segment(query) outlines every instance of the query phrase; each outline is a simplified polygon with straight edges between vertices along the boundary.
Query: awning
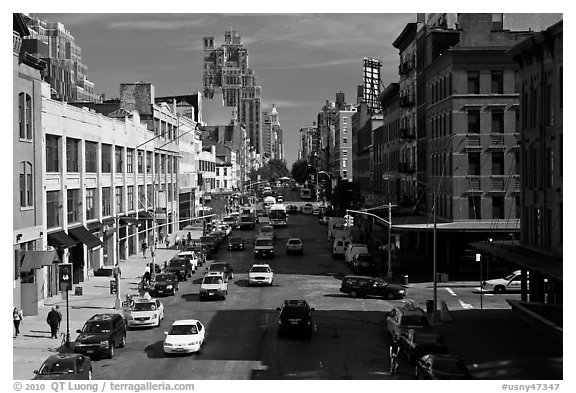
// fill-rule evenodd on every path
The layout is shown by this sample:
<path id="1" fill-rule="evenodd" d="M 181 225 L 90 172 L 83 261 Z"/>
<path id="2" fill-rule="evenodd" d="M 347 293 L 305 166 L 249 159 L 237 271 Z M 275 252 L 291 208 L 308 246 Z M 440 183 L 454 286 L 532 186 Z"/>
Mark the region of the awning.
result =
<path id="1" fill-rule="evenodd" d="M 90 249 L 103 245 L 103 243 L 95 236 L 91 233 L 83 226 L 77 226 L 79 227 L 69 228 L 69 233 L 71 237 L 83 243 Z"/>
<path id="2" fill-rule="evenodd" d="M 503 220 L 469 221 L 441 222 L 437 222 L 436 226 L 436 230 L 440 232 L 514 232 L 518 232 L 520 229 L 518 219 Z M 397 224 L 393 217 L 392 224 L 392 231 L 433 231 L 434 226 L 433 222 L 419 223 L 413 223 Z"/>
<path id="3" fill-rule="evenodd" d="M 70 237 L 63 231 L 59 231 L 52 233 L 48 234 L 48 245 L 56 247 L 60 247 L 69 248 L 75 246 L 78 242 Z"/>
<path id="4" fill-rule="evenodd" d="M 146 211 L 141 211 L 136 214 L 137 219 L 148 219 L 153 220 L 154 218 L 151 214 Z"/>
<path id="5" fill-rule="evenodd" d="M 139 226 L 145 222 L 143 221 L 133 217 L 123 217 L 119 219 L 119 224 L 124 226 L 127 225 L 134 225 Z"/>
<path id="6" fill-rule="evenodd" d="M 58 262 L 60 261 L 57 254 L 55 250 L 48 251 L 26 251 L 20 268 L 20 272 L 27 272 L 33 269 L 42 268 L 40 267 L 50 265 L 54 262 Z"/>

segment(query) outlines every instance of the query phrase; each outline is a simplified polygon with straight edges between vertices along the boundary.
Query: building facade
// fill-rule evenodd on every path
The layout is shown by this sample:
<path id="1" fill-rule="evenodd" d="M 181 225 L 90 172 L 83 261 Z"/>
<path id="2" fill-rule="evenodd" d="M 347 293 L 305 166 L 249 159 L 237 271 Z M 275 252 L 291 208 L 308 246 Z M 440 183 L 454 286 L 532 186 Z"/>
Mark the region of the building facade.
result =
<path id="1" fill-rule="evenodd" d="M 264 111 L 262 115 L 263 121 L 263 134 L 262 132 L 263 150 L 264 156 L 268 157 L 271 159 L 277 159 L 284 160 L 284 153 L 282 129 L 279 121 L 277 109 L 276 109 L 274 104 L 270 111 Z"/>
<path id="2" fill-rule="evenodd" d="M 353 176 L 352 143 L 352 117 L 356 112 L 356 108 L 351 105 L 348 105 L 345 110 L 339 110 L 335 116 L 334 125 L 335 134 L 334 137 L 334 152 L 333 171 L 331 175 L 333 179 L 341 178 L 351 182 L 354 181 Z"/>
<path id="3" fill-rule="evenodd" d="M 399 203 L 401 198 L 400 193 L 401 188 L 398 184 L 399 180 L 397 177 L 401 143 L 399 138 L 400 120 L 399 87 L 398 83 L 392 83 L 384 89 L 379 98 L 381 102 L 383 122 L 382 126 L 377 128 L 373 131 L 374 157 L 374 182 L 375 191 L 383 195 L 385 200 L 397 204 Z"/>

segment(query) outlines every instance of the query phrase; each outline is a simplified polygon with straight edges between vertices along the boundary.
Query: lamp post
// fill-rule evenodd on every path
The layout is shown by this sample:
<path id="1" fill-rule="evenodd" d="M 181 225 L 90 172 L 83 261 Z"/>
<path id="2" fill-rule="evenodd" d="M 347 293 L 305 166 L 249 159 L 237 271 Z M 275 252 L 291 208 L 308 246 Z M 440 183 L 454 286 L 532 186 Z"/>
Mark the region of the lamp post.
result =
<path id="1" fill-rule="evenodd" d="M 119 253 L 120 243 L 120 230 L 119 223 L 120 215 L 116 213 L 115 217 L 116 239 L 115 265 L 116 269 L 115 270 L 116 292 L 115 309 L 119 310 L 122 308 L 122 304 L 120 296 L 120 277 L 119 270 L 120 268 L 119 263 L 120 251 Z"/>

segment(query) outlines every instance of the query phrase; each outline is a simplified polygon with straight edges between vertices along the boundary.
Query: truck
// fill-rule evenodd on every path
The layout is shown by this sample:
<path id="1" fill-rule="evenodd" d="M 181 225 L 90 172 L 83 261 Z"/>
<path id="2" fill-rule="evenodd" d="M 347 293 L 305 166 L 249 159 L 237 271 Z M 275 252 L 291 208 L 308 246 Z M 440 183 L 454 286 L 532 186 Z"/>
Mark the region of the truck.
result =
<path id="1" fill-rule="evenodd" d="M 255 211 L 251 210 L 243 210 L 240 216 L 240 228 L 241 230 L 248 229 L 254 230 L 256 225 L 256 218 Z"/>
<path id="2" fill-rule="evenodd" d="M 266 215 L 269 215 L 270 209 L 271 206 L 275 204 L 276 204 L 276 199 L 272 196 L 267 196 L 264 198 L 263 205 L 265 212 Z"/>
<path id="3" fill-rule="evenodd" d="M 311 200 L 312 198 L 312 191 L 308 186 L 304 186 L 301 190 L 301 195 L 300 195 L 302 200 Z"/>
<path id="4" fill-rule="evenodd" d="M 269 218 L 270 226 L 276 226 L 287 227 L 287 219 L 286 208 L 284 204 L 274 204 L 270 206 Z"/>
<path id="5" fill-rule="evenodd" d="M 344 238 L 348 237 L 347 235 L 341 232 L 337 234 L 335 231 L 337 230 L 336 227 L 339 228 L 344 228 L 345 221 L 344 218 L 340 217 L 330 217 L 328 223 L 328 239 L 331 244 L 335 238 Z M 342 229 L 337 229 L 340 230 Z"/>

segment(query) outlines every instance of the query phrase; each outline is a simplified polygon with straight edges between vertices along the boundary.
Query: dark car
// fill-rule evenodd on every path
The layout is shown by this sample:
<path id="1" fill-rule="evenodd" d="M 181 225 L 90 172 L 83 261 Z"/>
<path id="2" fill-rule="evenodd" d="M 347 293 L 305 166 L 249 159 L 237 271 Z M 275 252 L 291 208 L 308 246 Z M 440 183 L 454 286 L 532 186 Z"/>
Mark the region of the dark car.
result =
<path id="1" fill-rule="evenodd" d="M 375 275 L 375 263 L 373 257 L 369 254 L 358 254 L 353 257 L 351 265 L 354 272 L 356 274 Z"/>
<path id="2" fill-rule="evenodd" d="M 90 357 L 82 354 L 74 353 L 61 353 L 50 356 L 46 359 L 39 369 L 34 371 L 35 376 L 34 380 L 92 380 L 92 367 Z"/>
<path id="3" fill-rule="evenodd" d="M 206 258 L 210 258 L 216 251 L 217 246 L 216 245 L 216 238 L 211 236 L 202 236 L 200 239 L 201 244 L 205 252 Z"/>
<path id="4" fill-rule="evenodd" d="M 444 380 L 452 380 L 469 379 L 471 378 L 470 373 L 461 358 L 455 355 L 445 354 L 428 354 L 417 360 L 415 370 L 415 375 L 417 379 Z"/>
<path id="5" fill-rule="evenodd" d="M 359 297 L 376 296 L 383 297 L 387 299 L 401 299 L 405 297 L 406 293 L 405 289 L 401 286 L 392 284 L 387 284 L 383 279 L 364 276 L 346 276 L 343 280 L 341 285 L 340 292 L 346 293 L 353 297 Z"/>
<path id="6" fill-rule="evenodd" d="M 106 356 L 110 358 L 114 357 L 114 349 L 117 347 L 123 348 L 126 343 L 126 333 L 127 329 L 125 321 L 120 314 L 111 313 L 109 314 L 96 314 L 86 321 L 82 329 L 76 330 L 79 334 L 74 343 L 74 352 L 90 356 Z"/>
<path id="7" fill-rule="evenodd" d="M 286 209 L 286 210 L 288 214 L 298 214 L 298 207 L 295 205 L 288 205 Z"/>
<path id="8" fill-rule="evenodd" d="M 193 239 L 191 243 L 186 248 L 185 246 L 185 251 L 192 251 L 197 255 L 198 259 L 198 266 L 202 266 L 204 262 L 206 254 L 207 254 L 207 247 L 202 245 L 201 241 L 197 239 Z"/>
<path id="9" fill-rule="evenodd" d="M 233 250 L 244 250 L 244 242 L 242 238 L 240 237 L 231 237 L 229 241 L 228 248 L 228 250 L 232 251 Z"/>
<path id="10" fill-rule="evenodd" d="M 298 333 L 307 335 L 308 337 L 312 335 L 313 327 L 312 312 L 315 308 L 311 308 L 305 300 L 285 300 L 282 306 L 277 308 L 279 312 L 278 327 L 278 334 L 283 335 L 287 333 Z"/>
<path id="11" fill-rule="evenodd" d="M 222 245 L 225 239 L 225 237 L 219 230 L 211 233 L 207 236 L 214 239 L 214 245 L 216 250 Z"/>
<path id="12" fill-rule="evenodd" d="M 226 276 L 228 280 L 234 279 L 233 278 L 233 269 L 229 263 L 223 262 L 215 262 L 210 265 L 207 269 L 207 271 L 212 272 L 223 272 Z"/>
<path id="13" fill-rule="evenodd" d="M 178 289 L 178 277 L 173 273 L 165 272 L 160 274 L 156 274 L 154 281 L 151 284 L 151 288 L 150 292 L 155 296 L 162 295 L 167 295 L 169 294 L 173 296 Z"/>
<path id="14" fill-rule="evenodd" d="M 188 277 L 191 277 L 194 270 L 189 258 L 182 256 L 176 256 L 169 261 L 165 270 L 170 273 L 174 273 L 180 281 L 186 281 Z"/>

